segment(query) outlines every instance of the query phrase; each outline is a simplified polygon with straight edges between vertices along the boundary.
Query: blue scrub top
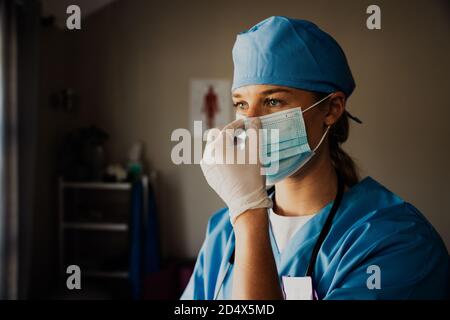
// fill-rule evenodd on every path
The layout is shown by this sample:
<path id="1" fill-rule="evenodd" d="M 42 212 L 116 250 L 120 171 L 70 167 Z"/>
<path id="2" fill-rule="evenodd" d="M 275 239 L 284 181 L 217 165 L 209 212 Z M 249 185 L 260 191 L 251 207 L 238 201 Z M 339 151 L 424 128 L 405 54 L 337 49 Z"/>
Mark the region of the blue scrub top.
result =
<path id="1" fill-rule="evenodd" d="M 342 201 L 331 228 L 320 249 L 313 274 L 313 282 L 319 299 L 447 299 L 450 295 L 450 260 L 445 245 L 433 227 L 415 207 L 404 201 L 371 178 L 367 177 L 344 193 Z M 231 299 L 231 292 L 233 269 L 230 258 L 234 249 L 234 232 L 229 220 L 228 209 L 224 208 L 215 213 L 208 222 L 206 238 L 201 248 L 193 273 L 181 299 Z M 312 250 L 332 204 L 330 203 L 298 230 L 280 255 L 272 233 L 270 232 L 271 242 L 279 276 L 304 277 L 306 272 Z M 368 289 L 367 280 L 373 274 L 367 271 L 372 264 L 380 268 L 381 289 Z"/>

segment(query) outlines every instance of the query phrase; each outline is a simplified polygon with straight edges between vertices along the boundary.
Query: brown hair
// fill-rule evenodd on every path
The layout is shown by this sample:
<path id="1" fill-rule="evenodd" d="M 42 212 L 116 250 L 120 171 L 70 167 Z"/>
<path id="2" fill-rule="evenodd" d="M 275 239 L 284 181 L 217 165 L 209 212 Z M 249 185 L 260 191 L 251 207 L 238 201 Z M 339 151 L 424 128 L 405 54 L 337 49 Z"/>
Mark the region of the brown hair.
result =
<path id="1" fill-rule="evenodd" d="M 346 112 L 344 112 L 335 124 L 332 125 L 329 131 L 328 138 L 331 161 L 337 172 L 343 180 L 345 185 L 350 187 L 358 183 L 359 179 L 358 169 L 354 161 L 340 146 L 348 139 L 349 133 L 349 119 Z M 327 96 L 327 93 L 315 93 L 316 98 L 319 100 Z"/>

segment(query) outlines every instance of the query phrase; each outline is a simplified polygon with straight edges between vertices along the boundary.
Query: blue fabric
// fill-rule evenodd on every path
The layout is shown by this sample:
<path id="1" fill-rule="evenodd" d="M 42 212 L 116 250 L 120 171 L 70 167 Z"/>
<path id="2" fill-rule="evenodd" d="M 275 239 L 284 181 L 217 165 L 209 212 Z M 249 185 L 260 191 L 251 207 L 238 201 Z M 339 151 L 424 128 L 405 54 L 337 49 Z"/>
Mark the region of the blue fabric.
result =
<path id="1" fill-rule="evenodd" d="M 142 184 L 139 180 L 138 182 L 133 183 L 131 197 L 131 212 L 130 235 L 130 261 L 129 272 L 132 296 L 135 300 L 141 297 L 142 287 L 142 252 L 143 248 L 142 243 L 142 238 L 143 232 L 141 218 L 142 220 L 143 200 L 143 188 Z"/>
<path id="2" fill-rule="evenodd" d="M 348 98 L 355 88 L 355 83 L 343 51 L 337 42 L 329 35 L 310 22 L 305 20 L 292 19 L 285 17 L 275 16 L 266 19 L 248 30 L 237 35 L 236 41 L 232 51 L 234 66 L 234 76 L 232 90 L 246 85 L 265 84 L 285 86 L 311 91 L 329 93 L 342 90 Z"/>
<path id="3" fill-rule="evenodd" d="M 153 190 L 149 189 L 148 202 L 148 211 L 147 216 L 145 237 L 144 260 L 144 274 L 148 275 L 155 272 L 158 272 L 160 267 L 159 247 L 158 240 L 158 224 L 157 217 L 156 204 Z"/>
<path id="4" fill-rule="evenodd" d="M 133 184 L 131 199 L 132 204 L 131 209 L 131 216 L 130 237 L 131 241 L 130 252 L 130 266 L 129 268 L 131 289 L 133 299 L 139 299 L 142 295 L 142 290 L 143 278 L 151 273 L 159 271 L 160 257 L 159 257 L 157 225 L 157 217 L 155 201 L 153 192 L 150 188 L 149 194 L 144 194 L 144 190 L 141 179 Z M 144 203 L 144 197 L 148 197 L 148 212 L 144 212 L 145 217 L 143 217 Z"/>
<path id="5" fill-rule="evenodd" d="M 319 299 L 445 299 L 449 297 L 450 287 L 450 261 L 446 247 L 433 227 L 417 209 L 394 194 L 372 179 L 368 177 L 344 193 L 341 205 L 336 215 L 332 226 L 318 254 L 313 275 L 313 280 Z M 208 224 L 206 237 L 197 259 L 193 274 L 181 298 L 186 299 L 213 299 L 217 292 L 219 299 L 231 299 L 231 292 L 233 265 L 228 262 L 234 247 L 234 235 L 226 207 L 211 217 Z M 272 247 L 279 276 L 304 277 L 312 250 L 332 204 L 330 202 L 298 231 L 280 255 L 272 233 L 270 232 Z M 367 289 L 367 280 L 369 276 L 366 269 L 371 265 L 378 265 L 381 271 L 381 289 Z"/>

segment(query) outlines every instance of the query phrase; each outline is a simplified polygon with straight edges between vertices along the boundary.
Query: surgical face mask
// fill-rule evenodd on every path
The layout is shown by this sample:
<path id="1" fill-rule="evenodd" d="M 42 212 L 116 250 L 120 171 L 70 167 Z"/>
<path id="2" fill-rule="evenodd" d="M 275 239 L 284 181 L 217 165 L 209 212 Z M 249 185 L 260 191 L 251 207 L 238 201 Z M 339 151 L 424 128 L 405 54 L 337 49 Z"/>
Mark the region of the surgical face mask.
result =
<path id="1" fill-rule="evenodd" d="M 272 185 L 292 175 L 302 168 L 313 156 L 324 140 L 330 128 L 329 125 L 314 149 L 309 146 L 306 128 L 303 117 L 304 113 L 316 106 L 331 96 L 330 94 L 304 110 L 300 108 L 295 108 L 282 111 L 259 117 L 261 121 L 263 131 L 260 140 L 260 151 L 261 159 L 266 177 L 266 185 Z M 238 114 L 236 118 L 246 118 Z"/>

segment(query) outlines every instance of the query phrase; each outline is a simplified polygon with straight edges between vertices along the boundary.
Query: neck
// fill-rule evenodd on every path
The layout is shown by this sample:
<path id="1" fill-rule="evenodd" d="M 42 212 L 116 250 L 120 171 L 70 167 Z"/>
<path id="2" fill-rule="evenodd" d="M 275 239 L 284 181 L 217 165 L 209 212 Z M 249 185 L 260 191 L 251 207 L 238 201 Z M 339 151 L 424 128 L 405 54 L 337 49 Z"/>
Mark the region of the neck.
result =
<path id="1" fill-rule="evenodd" d="M 285 179 L 275 185 L 275 197 L 274 210 L 277 214 L 287 216 L 295 216 L 308 215 L 316 213 L 331 201 L 333 201 L 337 191 L 337 176 L 328 153 L 316 154 L 317 158 L 313 159 L 296 174 L 291 177 Z"/>

